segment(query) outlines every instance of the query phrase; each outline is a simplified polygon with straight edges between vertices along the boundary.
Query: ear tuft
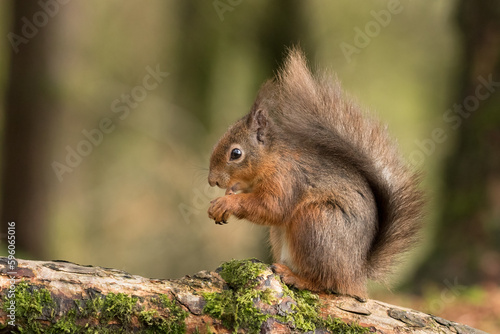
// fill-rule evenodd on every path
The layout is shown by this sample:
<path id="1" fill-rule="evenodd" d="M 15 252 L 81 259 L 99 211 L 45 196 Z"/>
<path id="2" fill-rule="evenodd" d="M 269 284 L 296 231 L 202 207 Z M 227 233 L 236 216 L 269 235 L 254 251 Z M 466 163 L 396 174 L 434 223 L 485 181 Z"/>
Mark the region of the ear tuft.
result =
<path id="1" fill-rule="evenodd" d="M 269 124 L 268 119 L 268 114 L 265 109 L 257 108 L 253 108 L 249 115 L 248 124 L 249 128 L 256 136 L 257 141 L 262 144 L 265 142 Z"/>

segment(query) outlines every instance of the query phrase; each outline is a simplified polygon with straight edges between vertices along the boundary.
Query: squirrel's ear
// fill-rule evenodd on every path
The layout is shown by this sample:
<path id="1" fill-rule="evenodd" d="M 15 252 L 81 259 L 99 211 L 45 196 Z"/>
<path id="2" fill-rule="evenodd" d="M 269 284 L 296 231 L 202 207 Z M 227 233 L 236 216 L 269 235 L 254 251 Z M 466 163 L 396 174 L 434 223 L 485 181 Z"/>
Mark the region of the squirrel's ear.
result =
<path id="1" fill-rule="evenodd" d="M 250 113 L 247 123 L 249 128 L 256 136 L 257 141 L 263 145 L 265 141 L 269 123 L 268 120 L 268 115 L 266 109 L 257 108 L 253 108 Z"/>

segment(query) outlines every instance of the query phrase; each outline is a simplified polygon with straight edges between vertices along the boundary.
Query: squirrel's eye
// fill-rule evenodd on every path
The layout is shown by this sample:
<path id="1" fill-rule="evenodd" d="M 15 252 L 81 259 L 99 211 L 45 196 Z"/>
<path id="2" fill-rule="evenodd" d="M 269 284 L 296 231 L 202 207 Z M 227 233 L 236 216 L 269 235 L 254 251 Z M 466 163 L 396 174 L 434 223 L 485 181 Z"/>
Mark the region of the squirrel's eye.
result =
<path id="1" fill-rule="evenodd" d="M 234 148 L 231 152 L 230 156 L 230 160 L 235 160 L 239 159 L 242 155 L 242 151 L 238 148 Z"/>

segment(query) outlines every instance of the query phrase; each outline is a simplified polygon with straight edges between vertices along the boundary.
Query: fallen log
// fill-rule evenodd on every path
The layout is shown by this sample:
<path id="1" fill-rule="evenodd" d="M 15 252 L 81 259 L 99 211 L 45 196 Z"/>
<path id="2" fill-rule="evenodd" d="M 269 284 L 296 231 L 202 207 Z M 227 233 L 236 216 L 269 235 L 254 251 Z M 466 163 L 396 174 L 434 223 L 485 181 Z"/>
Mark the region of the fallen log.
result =
<path id="1" fill-rule="evenodd" d="M 17 265 L 12 265 L 8 258 L 0 258 L 0 333 L 224 333 L 299 333 L 303 332 L 338 333 L 485 333 L 479 330 L 431 315 L 373 300 L 359 301 L 351 297 L 323 293 L 319 295 L 290 288 L 282 283 L 267 265 L 255 260 L 231 261 L 224 264 L 214 272 L 203 271 L 174 280 L 144 278 L 118 270 L 91 266 L 83 266 L 63 261 L 39 261 L 17 260 Z"/>

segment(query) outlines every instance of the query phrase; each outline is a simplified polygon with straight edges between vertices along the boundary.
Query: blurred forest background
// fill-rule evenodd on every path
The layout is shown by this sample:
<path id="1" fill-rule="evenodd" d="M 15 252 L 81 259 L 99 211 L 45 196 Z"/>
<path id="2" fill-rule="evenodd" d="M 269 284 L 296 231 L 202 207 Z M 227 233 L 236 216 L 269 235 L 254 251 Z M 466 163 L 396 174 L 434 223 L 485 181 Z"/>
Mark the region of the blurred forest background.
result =
<path id="1" fill-rule="evenodd" d="M 438 1 L 380 0 L 367 2 L 339 1 L 233 0 L 193 1 L 4 0 L 0 2 L 0 45 L 1 225 L 0 255 L 7 254 L 5 240 L 8 221 L 16 221 L 16 256 L 28 259 L 55 259 L 116 268 L 148 277 L 175 278 L 204 269 L 215 269 L 222 261 L 254 257 L 270 262 L 265 228 L 232 219 L 227 226 L 217 226 L 206 216 L 209 201 L 223 192 L 207 187 L 208 160 L 214 143 L 229 125 L 249 110 L 260 84 L 277 70 L 288 46 L 299 44 L 306 52 L 312 67 L 326 67 L 336 72 L 348 92 L 387 123 L 408 161 L 425 172 L 424 186 L 429 198 L 427 225 L 421 246 L 408 256 L 397 271 L 395 288 L 372 287 L 373 297 L 437 314 L 492 332 L 500 332 L 500 2 L 494 0 L 444 0 Z"/>

